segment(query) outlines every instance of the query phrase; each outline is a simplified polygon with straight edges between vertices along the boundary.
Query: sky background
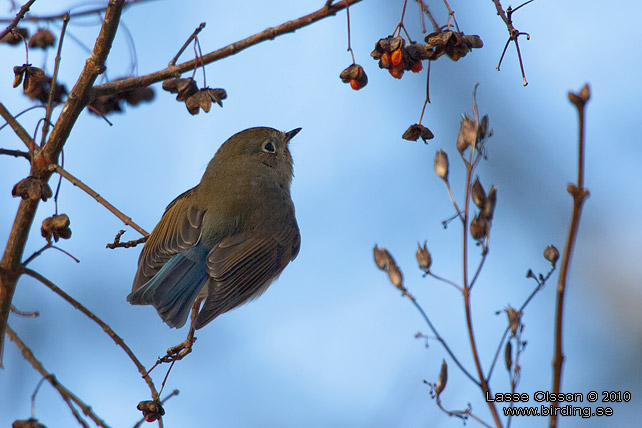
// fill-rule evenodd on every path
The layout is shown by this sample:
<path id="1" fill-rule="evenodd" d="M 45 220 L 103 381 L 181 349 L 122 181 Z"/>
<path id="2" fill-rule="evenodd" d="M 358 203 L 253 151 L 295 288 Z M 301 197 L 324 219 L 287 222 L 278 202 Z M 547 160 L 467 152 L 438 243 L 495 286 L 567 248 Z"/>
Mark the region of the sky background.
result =
<path id="1" fill-rule="evenodd" d="M 175 366 L 164 391 L 181 390 L 166 405 L 165 426 L 268 427 L 441 427 L 462 426 L 437 408 L 422 380 L 435 381 L 445 352 L 434 339 L 428 348 L 414 334 L 429 331 L 417 312 L 372 263 L 372 246 L 386 245 L 405 274 L 405 282 L 464 365 L 473 370 L 460 295 L 451 287 L 420 275 L 414 256 L 417 242 L 427 240 L 436 274 L 461 281 L 461 229 L 455 224 L 444 230 L 440 222 L 455 213 L 442 182 L 433 172 L 433 155 L 441 148 L 449 154 L 454 195 L 462 201 L 465 172 L 454 148 L 461 114 L 471 111 L 472 87 L 478 82 L 477 102 L 481 113 L 489 115 L 494 134 L 488 144 L 488 160 L 477 169 L 483 186 L 498 185 L 498 202 L 491 236 L 490 253 L 473 294 L 473 320 L 483 366 L 488 367 L 507 322 L 504 314 L 494 315 L 510 304 L 518 308 L 534 287 L 525 271 L 547 272 L 542 250 L 551 243 L 563 248 L 572 209 L 565 185 L 577 179 L 577 113 L 565 94 L 590 82 L 592 98 L 587 107 L 586 185 L 592 194 L 585 205 L 570 273 L 565 311 L 563 391 L 631 391 L 632 401 L 613 404 L 613 418 L 561 418 L 560 427 L 634 426 L 642 413 L 642 296 L 640 168 L 639 102 L 641 95 L 638 22 L 642 4 L 627 0 L 609 8 L 598 2 L 537 0 L 514 15 L 516 28 L 531 33 L 531 40 L 519 39 L 529 84 L 523 87 L 514 46 L 510 45 L 500 72 L 494 71 L 508 34 L 491 2 L 451 2 L 462 31 L 480 36 L 485 44 L 456 63 L 445 57 L 431 65 L 431 102 L 422 121 L 437 136 L 427 144 L 401 140 L 402 132 L 418 119 L 425 96 L 425 71 L 395 80 L 369 56 L 375 42 L 393 32 L 401 13 L 402 1 L 366 0 L 350 9 L 353 50 L 369 77 L 368 86 L 357 93 L 341 82 L 338 74 L 352 62 L 347 49 L 345 12 L 207 66 L 207 85 L 227 89 L 224 107 L 193 116 L 157 83 L 155 101 L 109 117 L 113 126 L 83 111 L 65 147 L 65 167 L 150 232 L 173 197 L 198 183 L 210 158 L 226 138 L 247 127 L 304 128 L 290 145 L 296 165 L 292 193 L 302 237 L 301 254 L 259 300 L 224 315 L 198 332 L 194 352 Z M 147 366 L 184 338 L 187 329 L 170 330 L 151 307 L 131 306 L 126 302 L 141 248 L 105 250 L 120 228 L 128 229 L 123 240 L 140 237 L 87 195 L 63 180 L 58 207 L 71 218 L 72 239 L 57 244 L 81 260 L 79 265 L 59 251 L 49 250 L 30 264 L 110 324 Z M 150 394 L 131 362 L 97 326 L 34 279 L 21 278 L 13 302 L 22 311 L 40 310 L 38 319 L 10 315 L 9 322 L 48 370 L 114 427 L 130 427 L 141 417 L 135 405 Z M 134 40 L 138 75 L 162 69 L 201 21 L 208 25 L 198 37 L 205 53 L 318 9 L 324 1 L 272 2 L 213 2 L 202 0 L 188 3 L 156 1 L 127 8 L 107 66 L 110 80 L 132 73 L 128 32 Z M 556 276 L 526 309 L 520 393 L 551 389 Z M 0 380 L 0 427 L 31 416 L 31 394 L 41 378 L 7 340 Z M 60 69 L 61 80 L 71 87 L 88 54 L 71 36 L 92 47 L 98 30 L 97 18 L 71 20 Z M 0 159 L 0 245 L 4 248 L 19 201 L 9 194 L 13 185 L 28 174 L 28 162 L 3 155 Z M 490 422 L 488 409 L 474 385 L 448 360 L 450 378 L 441 399 L 447 408 L 462 409 L 470 402 L 476 415 Z M 11 86 L 14 66 L 24 63 L 24 50 L 0 46 L 0 99 L 14 115 L 32 104 Z M 45 383 L 36 397 L 36 417 L 49 428 L 75 426 L 75 419 L 56 391 Z M 25 252 L 25 258 L 44 245 L 37 228 L 55 210 L 52 200 L 41 204 Z M 31 9 L 36 14 L 79 11 L 102 3 L 38 2 Z M 404 24 L 414 39 L 423 40 L 417 4 L 410 0 Z M 494 392 L 509 392 L 508 377 L 500 361 L 490 383 Z M 0 131 L 0 147 L 24 150 L 24 146 L 7 127 Z M 30 62 L 52 71 L 55 53 L 30 52 Z M 515 418 L 515 427 L 547 427 L 546 418 Z M 19 118 L 30 132 L 43 112 L 37 108 Z M 442 25 L 448 16 L 441 2 L 430 0 L 428 4 Z M 158 387 L 167 367 L 152 372 Z M 473 269 L 480 253 L 473 245 L 470 252 Z M 2 16 L 13 16 L 8 2 L 2 2 Z M 190 47 L 180 60 L 194 57 Z M 59 22 L 48 25 L 58 35 Z"/>

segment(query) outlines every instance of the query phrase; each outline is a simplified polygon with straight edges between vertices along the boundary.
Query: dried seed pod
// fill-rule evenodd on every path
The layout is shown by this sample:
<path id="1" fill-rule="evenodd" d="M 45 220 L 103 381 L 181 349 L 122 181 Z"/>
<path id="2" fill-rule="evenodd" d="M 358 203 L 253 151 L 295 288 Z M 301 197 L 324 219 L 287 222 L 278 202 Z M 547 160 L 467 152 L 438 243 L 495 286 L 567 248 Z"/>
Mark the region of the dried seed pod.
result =
<path id="1" fill-rule="evenodd" d="M 23 41 L 21 40 L 28 38 L 29 31 L 25 28 L 19 27 L 15 27 L 1 39 L 0 38 L 0 43 L 8 44 L 13 46 L 17 45 Z"/>
<path id="2" fill-rule="evenodd" d="M 41 199 L 45 201 L 52 196 L 52 191 L 47 182 L 41 179 L 30 176 L 22 180 L 15 185 L 12 190 L 12 196 L 17 197 L 19 196 L 23 199 Z"/>
<path id="3" fill-rule="evenodd" d="M 387 272 L 390 280 L 393 285 L 400 290 L 404 291 L 403 282 L 403 275 L 401 271 L 392 258 L 391 262 L 388 267 Z"/>
<path id="4" fill-rule="evenodd" d="M 47 241 L 51 241 L 52 237 L 56 243 L 60 238 L 65 239 L 69 239 L 72 233 L 69 227 L 70 223 L 69 217 L 65 214 L 61 214 L 59 215 L 54 215 L 43 220 L 41 227 L 41 234 Z"/>
<path id="5" fill-rule="evenodd" d="M 46 426 L 38 422 L 38 420 L 33 418 L 29 418 L 31 419 L 23 420 L 17 420 L 12 423 L 12 428 L 46 428 Z"/>
<path id="6" fill-rule="evenodd" d="M 576 107 L 581 108 L 587 103 L 590 98 L 590 88 L 588 84 L 585 84 L 577 94 L 569 91 L 568 94 L 569 99 Z"/>
<path id="7" fill-rule="evenodd" d="M 511 331 L 513 336 L 515 336 L 520 323 L 520 319 L 521 315 L 513 308 L 510 305 L 506 310 L 507 315 L 509 323 L 509 328 Z"/>
<path id="8" fill-rule="evenodd" d="M 434 170 L 437 176 L 446 181 L 448 180 L 449 168 L 449 163 L 447 155 L 445 151 L 439 150 L 436 154 L 434 160 Z"/>
<path id="9" fill-rule="evenodd" d="M 191 115 L 199 114 L 199 108 L 206 112 L 206 113 L 210 111 L 212 100 L 221 106 L 222 106 L 221 100 L 226 98 L 226 92 L 220 88 L 213 89 L 209 88 L 203 88 L 198 91 L 187 98 L 185 101 L 186 106 Z"/>
<path id="10" fill-rule="evenodd" d="M 54 45 L 55 41 L 55 37 L 51 31 L 47 29 L 41 28 L 30 38 L 28 46 L 31 48 L 38 48 L 45 49 Z"/>
<path id="11" fill-rule="evenodd" d="M 434 134 L 426 127 L 420 124 L 413 124 L 406 130 L 402 136 L 403 139 L 410 141 L 417 141 L 421 137 L 423 141 L 427 144 L 427 140 L 434 138 Z"/>
<path id="12" fill-rule="evenodd" d="M 142 102 L 148 102 L 154 99 L 155 93 L 153 89 L 149 87 L 141 87 L 122 92 L 118 94 L 120 98 L 130 105 L 135 106 Z"/>
<path id="13" fill-rule="evenodd" d="M 497 200 L 497 186 L 492 185 L 490 189 L 486 198 L 482 211 L 483 215 L 489 220 L 492 220 Z"/>
<path id="14" fill-rule="evenodd" d="M 474 203 L 479 209 L 483 209 L 486 201 L 486 195 L 482 185 L 481 184 L 477 176 L 472 187 L 472 199 Z"/>
<path id="15" fill-rule="evenodd" d="M 340 75 L 341 80 L 345 83 L 350 83 L 353 90 L 358 90 L 366 86 L 368 82 L 368 79 L 363 67 L 357 64 L 352 64 L 341 72 Z"/>
<path id="16" fill-rule="evenodd" d="M 489 119 L 488 115 L 484 115 L 482 119 L 478 128 L 478 140 L 481 140 L 487 136 Z"/>
<path id="17" fill-rule="evenodd" d="M 173 79 L 167 79 L 163 81 L 162 88 L 170 93 L 174 93 L 178 94 L 176 98 L 178 102 L 179 101 L 185 101 L 188 97 L 192 95 L 198 91 L 198 87 L 194 79 L 190 78 L 182 79 L 184 78 L 175 78 Z"/>
<path id="18" fill-rule="evenodd" d="M 489 230 L 489 226 L 487 218 L 481 213 L 473 218 L 470 224 L 470 232 L 472 237 L 476 240 L 480 240 L 484 238 L 488 235 Z"/>
<path id="19" fill-rule="evenodd" d="M 92 108 L 87 110 L 94 114 L 102 115 L 106 115 L 115 112 L 122 112 L 122 108 L 120 106 L 120 97 L 116 94 L 109 94 L 105 95 L 98 96 L 92 100 L 93 101 L 89 104 Z"/>
<path id="20" fill-rule="evenodd" d="M 477 128 L 476 123 L 465 115 L 463 115 L 460 125 L 460 130 L 458 134 L 456 146 L 459 152 L 463 153 L 465 149 L 470 146 L 474 146 L 476 142 L 477 132 Z"/>
<path id="21" fill-rule="evenodd" d="M 544 255 L 545 259 L 549 261 L 553 267 L 555 267 L 560 255 L 558 250 L 555 246 L 551 245 L 548 245 L 544 251 Z"/>
<path id="22" fill-rule="evenodd" d="M 157 420 L 166 413 L 163 408 L 161 403 L 158 399 L 156 400 L 151 400 L 141 401 L 137 406 L 138 410 L 142 411 L 144 418 L 147 422 L 152 422 Z"/>
<path id="23" fill-rule="evenodd" d="M 427 244 L 428 243 L 424 242 L 423 247 L 418 243 L 418 247 L 416 253 L 416 258 L 420 268 L 425 271 L 428 272 L 432 263 L 431 254 L 427 248 Z"/>
<path id="24" fill-rule="evenodd" d="M 512 345 L 509 339 L 506 344 L 505 348 L 504 357 L 506 369 L 510 372 L 510 371 L 512 367 Z"/>
<path id="25" fill-rule="evenodd" d="M 447 364 L 444 359 L 443 361 L 442 359 L 442 363 L 439 376 L 437 381 L 435 385 L 435 393 L 438 398 L 441 393 L 442 393 L 446 386 L 448 377 L 447 368 Z"/>
<path id="26" fill-rule="evenodd" d="M 394 68 L 389 68 L 388 71 L 390 75 L 397 79 L 401 79 L 404 73 L 404 68 L 402 67 L 392 67 Z"/>
<path id="27" fill-rule="evenodd" d="M 375 262 L 378 268 L 385 271 L 387 269 L 391 259 L 389 252 L 383 247 L 379 248 L 376 244 L 373 250 Z"/>

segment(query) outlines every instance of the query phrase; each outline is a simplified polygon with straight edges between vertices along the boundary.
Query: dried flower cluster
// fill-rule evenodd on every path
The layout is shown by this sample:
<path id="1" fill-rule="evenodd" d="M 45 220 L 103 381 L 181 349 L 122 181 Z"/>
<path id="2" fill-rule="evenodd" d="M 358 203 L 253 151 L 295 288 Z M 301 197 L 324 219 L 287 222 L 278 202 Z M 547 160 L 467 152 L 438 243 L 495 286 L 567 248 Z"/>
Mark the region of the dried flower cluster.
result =
<path id="1" fill-rule="evenodd" d="M 70 227 L 70 218 L 65 214 L 58 215 L 54 215 L 43 220 L 41 228 L 41 234 L 46 240 L 50 242 L 52 237 L 56 243 L 60 238 L 65 239 L 69 239 L 72 233 Z"/>
<path id="2" fill-rule="evenodd" d="M 417 73 L 423 69 L 421 60 L 428 59 L 428 50 L 426 50 L 425 45 L 414 43 L 410 43 L 407 47 L 405 40 L 399 36 L 388 36 L 377 41 L 371 55 L 374 59 L 379 61 L 379 67 L 386 70 L 395 78 L 400 79 L 407 70 Z"/>
<path id="3" fill-rule="evenodd" d="M 46 75 L 44 71 L 40 68 L 31 66 L 30 64 L 23 64 L 23 65 L 13 67 L 14 77 L 13 87 L 17 88 L 22 82 L 23 86 L 23 91 L 30 99 L 39 101 L 45 104 L 48 100 L 51 86 L 52 77 Z M 65 86 L 61 84 L 56 84 L 54 90 L 52 102 L 59 103 L 63 101 L 63 96 L 67 95 L 67 90 Z"/>
<path id="4" fill-rule="evenodd" d="M 23 199 L 29 199 L 33 200 L 38 199 L 45 201 L 53 195 L 52 191 L 48 184 L 45 180 L 30 176 L 20 181 L 12 188 L 12 197 L 20 197 Z"/>
<path id="5" fill-rule="evenodd" d="M 186 107 L 190 114 L 194 115 L 198 114 L 201 109 L 207 113 L 210 109 L 213 101 L 222 107 L 222 100 L 226 99 L 227 95 L 225 90 L 221 88 L 205 88 L 199 89 L 193 78 L 176 78 L 164 80 L 162 85 L 163 89 L 171 93 L 177 93 L 176 101 L 185 102 Z"/>
<path id="6" fill-rule="evenodd" d="M 153 422 L 157 420 L 165 414 L 164 408 L 159 400 L 145 400 L 147 401 L 142 401 L 137 405 L 137 409 L 142 411 L 144 418 L 146 422 Z"/>

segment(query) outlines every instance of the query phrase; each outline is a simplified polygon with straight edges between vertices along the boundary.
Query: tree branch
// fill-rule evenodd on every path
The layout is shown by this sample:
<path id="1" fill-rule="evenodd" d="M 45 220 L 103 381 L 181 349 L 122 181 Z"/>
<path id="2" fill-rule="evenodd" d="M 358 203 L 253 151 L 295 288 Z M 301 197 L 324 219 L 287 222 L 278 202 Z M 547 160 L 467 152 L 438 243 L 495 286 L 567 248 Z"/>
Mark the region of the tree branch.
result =
<path id="1" fill-rule="evenodd" d="M 125 3 L 125 0 L 110 0 L 105 12 L 103 23 L 94 47 L 74 87 L 69 95 L 47 142 L 40 150 L 34 148 L 32 158 L 31 175 L 48 181 L 52 173 L 48 168 L 49 164 L 56 162 L 69 135 L 79 115 L 86 105 L 90 91 L 96 79 L 105 69 L 104 63 L 108 55 L 120 21 L 120 17 Z M 0 262 L 0 367 L 2 367 L 2 354 L 4 343 L 4 333 L 17 281 L 20 275 L 20 265 L 26 241 L 40 200 L 22 200 L 19 206 L 3 256 Z M 26 142 L 25 138 L 14 126 L 14 130 Z M 8 117 L 3 116 L 9 122 Z"/>
<path id="2" fill-rule="evenodd" d="M 141 87 L 146 87 L 150 85 L 192 70 L 199 65 L 205 65 L 235 54 L 264 41 L 273 39 L 284 34 L 290 33 L 327 17 L 332 16 L 346 7 L 346 2 L 342 0 L 336 4 L 326 5 L 320 9 L 310 14 L 274 27 L 268 28 L 261 32 L 204 55 L 197 60 L 191 60 L 177 65 L 169 66 L 165 69 L 141 76 L 122 79 L 95 86 L 91 94 L 92 98 L 99 96 L 117 93 Z M 347 4 L 352 5 L 363 0 L 348 0 Z"/>
<path id="3" fill-rule="evenodd" d="M 105 428 L 110 428 L 104 421 L 93 412 L 90 406 L 85 403 L 73 393 L 58 381 L 56 377 L 45 369 L 41 362 L 37 360 L 30 348 L 20 339 L 16 332 L 11 329 L 10 326 L 6 325 L 6 334 L 10 340 L 14 342 L 20 350 L 25 359 L 31 364 L 33 368 L 41 374 L 60 394 L 72 411 L 79 422 L 83 423 L 72 403 L 76 404 L 82 410 L 84 414 L 90 418 L 99 426 Z"/>
<path id="4" fill-rule="evenodd" d="M 30 0 L 21 7 L 19 11 L 13 19 L 9 24 L 0 34 L 0 40 L 6 35 L 14 28 L 18 25 L 19 21 L 23 19 L 26 13 L 27 13 L 31 6 L 36 0 Z"/>

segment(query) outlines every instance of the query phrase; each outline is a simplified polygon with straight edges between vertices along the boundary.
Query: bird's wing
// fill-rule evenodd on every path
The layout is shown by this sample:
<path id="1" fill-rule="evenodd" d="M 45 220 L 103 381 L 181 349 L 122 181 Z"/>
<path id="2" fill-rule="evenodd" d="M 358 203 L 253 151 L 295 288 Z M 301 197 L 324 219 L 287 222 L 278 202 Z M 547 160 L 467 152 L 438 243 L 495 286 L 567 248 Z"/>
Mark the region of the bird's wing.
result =
<path id="1" fill-rule="evenodd" d="M 210 277 L 208 284 L 208 296 L 198 316 L 195 328 L 200 328 L 219 315 L 232 309 L 260 295 L 298 253 L 300 245 L 300 236 L 298 227 L 294 226 L 283 228 L 280 232 L 267 236 L 254 236 L 248 233 L 241 232 L 224 239 L 209 252 L 206 262 L 206 268 Z"/>
<path id="2" fill-rule="evenodd" d="M 199 240 L 204 211 L 191 204 L 189 196 L 194 189 L 190 189 L 174 200 L 167 208 L 161 219 L 149 236 L 139 257 L 138 268 L 131 291 L 135 291 L 154 276 L 172 256 L 185 252 L 194 246 Z"/>

